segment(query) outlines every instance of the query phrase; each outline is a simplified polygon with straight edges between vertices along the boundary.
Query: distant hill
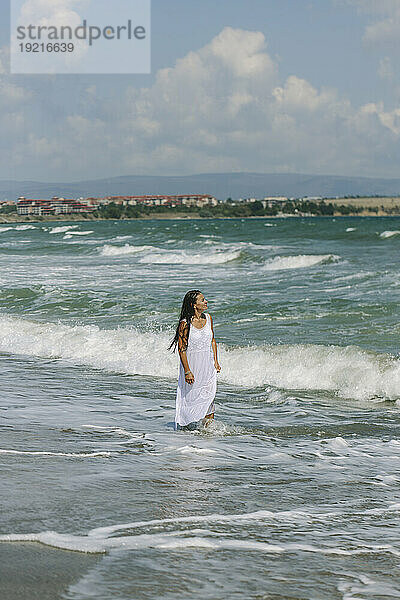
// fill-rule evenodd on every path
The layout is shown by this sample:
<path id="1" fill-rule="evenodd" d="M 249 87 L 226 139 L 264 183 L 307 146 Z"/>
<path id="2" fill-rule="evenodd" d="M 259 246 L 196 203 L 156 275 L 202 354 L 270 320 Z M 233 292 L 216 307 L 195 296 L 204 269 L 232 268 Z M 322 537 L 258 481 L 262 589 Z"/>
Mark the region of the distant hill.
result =
<path id="1" fill-rule="evenodd" d="M 247 197 L 261 197 L 279 195 L 291 197 L 310 196 L 322 196 L 329 197 L 349 195 L 400 195 L 400 179 L 392 179 L 294 174 L 271 174 L 240 172 L 233 173 L 214 173 L 183 176 L 124 176 L 67 183 L 52 183 L 29 181 L 0 181 L 0 199 L 15 199 L 20 196 L 35 198 L 48 198 L 55 196 L 71 198 L 92 196 L 158 194 L 210 193 L 219 199 Z"/>

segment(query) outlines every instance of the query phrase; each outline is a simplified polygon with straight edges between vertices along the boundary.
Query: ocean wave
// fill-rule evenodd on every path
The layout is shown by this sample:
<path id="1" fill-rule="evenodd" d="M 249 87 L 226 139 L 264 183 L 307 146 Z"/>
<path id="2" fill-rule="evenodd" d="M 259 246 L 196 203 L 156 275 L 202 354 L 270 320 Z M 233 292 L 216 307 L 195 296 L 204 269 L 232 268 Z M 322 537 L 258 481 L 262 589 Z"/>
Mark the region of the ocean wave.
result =
<path id="1" fill-rule="evenodd" d="M 34 542 L 59 549 L 90 553 L 107 553 L 114 549 L 129 550 L 151 548 L 170 551 L 188 548 L 201 548 L 214 550 L 255 551 L 273 554 L 285 554 L 302 552 L 344 556 L 364 554 L 390 554 L 399 558 L 400 552 L 390 544 L 371 544 L 355 540 L 349 536 L 334 544 L 331 540 L 323 541 L 318 545 L 301 542 L 292 542 L 282 541 L 278 544 L 269 541 L 251 540 L 240 534 L 240 528 L 252 522 L 271 526 L 279 524 L 288 528 L 297 525 L 301 527 L 311 522 L 325 523 L 336 517 L 346 518 L 347 513 L 342 511 L 315 513 L 302 509 L 286 511 L 275 511 L 261 510 L 253 513 L 196 515 L 190 516 L 142 521 L 98 527 L 80 535 L 50 531 L 22 534 L 13 533 L 0 535 L 0 542 Z M 233 524 L 236 530 L 235 539 L 231 534 L 211 529 L 216 525 Z M 386 515 L 398 510 L 394 507 L 384 507 L 374 514 Z M 171 524 L 175 529 L 170 530 Z"/>
<path id="2" fill-rule="evenodd" d="M 64 233 L 71 230 L 78 228 L 78 225 L 70 225 L 68 226 L 57 226 L 50 229 L 49 232 L 51 234 Z"/>
<path id="3" fill-rule="evenodd" d="M 180 550 L 188 548 L 201 548 L 214 551 L 219 550 L 257 551 L 272 554 L 288 552 L 296 552 L 300 550 L 323 553 L 325 549 L 303 544 L 290 544 L 280 545 L 239 539 L 225 538 L 221 535 L 217 540 L 212 532 L 209 532 L 210 537 L 200 536 L 191 536 L 181 537 L 181 532 L 161 533 L 134 535 L 127 535 L 118 537 L 97 539 L 92 537 L 58 533 L 54 531 L 45 531 L 41 533 L 36 533 L 13 535 L 0 535 L 0 542 L 34 542 L 55 548 L 90 554 L 105 554 L 116 548 L 127 550 L 136 550 L 144 548 L 155 548 L 161 550 Z M 348 555 L 360 552 L 355 552 L 331 548 L 326 548 L 326 554 L 335 554 Z"/>
<path id="4" fill-rule="evenodd" d="M 201 252 L 190 252 L 183 250 L 164 250 L 161 248 L 147 245 L 137 246 L 126 244 L 122 246 L 117 246 L 106 244 L 100 250 L 100 254 L 103 256 L 115 257 L 120 256 L 142 254 L 138 258 L 138 262 L 144 264 L 220 264 L 232 261 L 240 257 L 241 251 L 237 250 L 232 251 L 216 250 L 205 253 Z"/>
<path id="5" fill-rule="evenodd" d="M 356 272 L 348 275 L 335 277 L 335 278 L 331 281 L 335 283 L 337 282 L 350 281 L 355 279 L 357 280 L 366 279 L 370 279 L 377 276 L 377 272 L 367 271 L 359 271 L 361 272 Z"/>
<path id="6" fill-rule="evenodd" d="M 263 270 L 280 270 L 304 268 L 315 266 L 321 264 L 328 264 L 338 262 L 341 257 L 331 254 L 325 255 L 306 255 L 284 256 L 277 256 L 267 261 L 263 266 Z"/>
<path id="7" fill-rule="evenodd" d="M 167 447 L 164 452 L 175 452 L 183 454 L 217 454 L 218 452 L 217 450 L 209 448 L 201 448 L 196 446 L 190 445 L 187 445 L 179 447 Z"/>
<path id="8" fill-rule="evenodd" d="M 366 400 L 378 397 L 395 400 L 400 398 L 400 361 L 388 355 L 369 352 L 353 346 L 346 347 L 314 345 L 270 345 L 233 348 L 220 344 L 219 349 L 222 371 L 218 377 L 222 381 L 233 385 L 251 388 L 271 385 L 280 389 L 297 390 L 323 390 L 335 393 L 340 397 Z M 41 323 L 4 315 L 0 319 L 0 351 L 13 354 L 63 359 L 75 364 L 132 375 L 154 376 L 176 378 L 178 370 L 178 357 L 167 350 L 172 334 L 166 332 L 156 333 L 122 328 L 111 330 L 103 330 L 96 326 L 69 326 L 58 323 Z"/>
<path id="9" fill-rule="evenodd" d="M 117 246 L 106 244 L 99 250 L 102 256 L 111 256 L 109 257 L 117 256 L 121 256 L 140 253 L 140 252 L 157 250 L 159 249 L 149 245 L 133 246 L 126 243 L 125 245 L 121 246 Z"/>
<path id="10" fill-rule="evenodd" d="M 70 231 L 65 234 L 63 238 L 64 239 L 70 239 L 74 236 L 85 236 L 94 233 L 93 230 L 90 230 L 86 231 Z"/>
<path id="11" fill-rule="evenodd" d="M 94 231 L 92 230 L 87 230 L 83 231 L 71 231 L 66 234 L 66 235 L 71 236 L 83 236 L 88 235 L 94 233 Z"/>
<path id="12" fill-rule="evenodd" d="M 0 227 L 0 233 L 6 232 L 7 231 L 12 230 L 15 228 L 13 227 Z"/>
<path id="13" fill-rule="evenodd" d="M 0 449 L 0 454 L 24 455 L 37 456 L 75 457 L 85 458 L 99 457 L 107 457 L 111 456 L 111 453 L 106 451 L 99 451 L 84 453 L 65 453 L 61 452 L 41 451 L 21 451 L 9 449 Z"/>
<path id="14" fill-rule="evenodd" d="M 396 230 L 392 231 L 385 231 L 379 234 L 379 237 L 383 239 L 385 239 L 399 235 L 400 235 L 400 231 L 399 230 Z"/>
<path id="15" fill-rule="evenodd" d="M 36 229 L 36 227 L 32 225 L 26 224 L 24 225 L 20 225 L 16 227 L 15 226 L 15 230 L 20 231 L 25 231 L 27 230 Z"/>
<path id="16" fill-rule="evenodd" d="M 239 258 L 241 254 L 241 250 L 229 251 L 213 251 L 206 253 L 198 253 L 181 250 L 179 251 L 163 251 L 149 253 L 139 259 L 139 263 L 166 264 L 184 264 L 188 265 L 193 264 L 224 264 L 235 260 Z"/>
<path id="17" fill-rule="evenodd" d="M 108 241 L 113 241 L 118 242 L 129 239 L 132 239 L 133 236 L 131 235 L 118 235 L 113 238 L 112 238 Z"/>
<path id="18" fill-rule="evenodd" d="M 267 250 L 271 251 L 280 249 L 282 247 L 275 244 L 267 244 L 248 242 L 243 241 L 235 242 L 224 242 L 217 240 L 206 239 L 205 241 L 201 240 L 197 240 L 197 244 L 214 246 L 212 247 L 220 251 L 227 250 L 231 250 L 233 251 L 250 249 L 261 250 Z"/>
<path id="19" fill-rule="evenodd" d="M 68 534 L 60 534 L 54 531 L 48 531 L 40 533 L 7 535 L 0 536 L 0 542 L 35 542 L 48 546 L 60 549 L 80 552 L 89 554 L 105 554 L 114 549 L 128 550 L 153 548 L 167 551 L 180 550 L 190 548 L 195 549 L 199 548 L 216 551 L 221 550 L 252 551 L 257 551 L 271 554 L 296 553 L 300 551 L 311 552 L 333 555 L 347 555 L 381 552 L 385 550 L 396 556 L 400 556 L 400 552 L 396 552 L 391 546 L 387 545 L 369 549 L 344 550 L 339 547 L 321 547 L 305 544 L 287 543 L 278 545 L 267 542 L 253 541 L 242 539 L 225 538 L 221 533 L 216 540 L 214 532 L 200 532 L 204 535 L 182 536 L 180 531 L 161 534 L 159 533 L 150 534 L 128 535 L 117 537 L 97 539 L 93 537 Z M 210 534 L 206 537 L 204 533 Z"/>

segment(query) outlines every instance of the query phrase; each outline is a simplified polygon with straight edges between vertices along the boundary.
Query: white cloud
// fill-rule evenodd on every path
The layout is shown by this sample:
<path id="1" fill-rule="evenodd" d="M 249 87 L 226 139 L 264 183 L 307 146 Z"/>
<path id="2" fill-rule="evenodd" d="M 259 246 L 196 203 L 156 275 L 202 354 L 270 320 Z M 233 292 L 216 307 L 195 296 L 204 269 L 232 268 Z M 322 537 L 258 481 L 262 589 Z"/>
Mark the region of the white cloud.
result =
<path id="1" fill-rule="evenodd" d="M 79 8 L 87 4 L 89 0 L 25 0 L 25 1 L 21 8 L 20 15 L 21 20 L 34 23 L 39 19 L 47 19 L 51 20 L 55 19 L 57 22 L 52 21 L 55 24 L 62 24 L 64 18 L 69 19 L 74 19 L 79 16 L 74 9 Z"/>
<path id="2" fill-rule="evenodd" d="M 210 43 L 178 60 L 173 67 L 159 70 L 151 87 L 139 89 L 130 87 L 122 95 L 118 89 L 112 98 L 101 98 L 93 85 L 85 88 L 82 100 L 81 110 L 69 111 L 66 105 L 63 119 L 52 125 L 47 121 L 40 94 L 32 91 L 29 100 L 12 81 L 5 80 L 3 113 L 23 117 L 26 134 L 23 138 L 9 134 L 8 142 L 13 151 L 1 161 L 4 169 L 8 165 L 21 165 L 19 178 L 28 171 L 30 177 L 38 179 L 78 179 L 121 174 L 177 174 L 239 170 L 271 172 L 287 171 L 365 175 L 398 175 L 398 165 L 395 159 L 400 141 L 400 110 L 387 111 L 382 103 L 369 103 L 357 108 L 333 89 L 319 88 L 293 74 L 283 81 L 279 75 L 277 62 L 268 54 L 262 33 L 225 28 Z M 30 124 L 27 118 L 35 106 L 40 118 Z"/>
<path id="3" fill-rule="evenodd" d="M 365 41 L 372 44 L 379 43 L 391 43 L 393 42 L 398 43 L 400 31 L 400 10 L 395 17 L 391 17 L 377 22 L 367 26 L 365 31 L 364 38 Z"/>
<path id="4" fill-rule="evenodd" d="M 364 42 L 371 44 L 398 44 L 400 29 L 400 0 L 343 0 L 347 4 L 356 7 L 360 13 L 364 13 L 370 15 L 374 18 L 373 22 L 367 25 L 364 34 Z"/>
<path id="5" fill-rule="evenodd" d="M 93 0 L 25 0 L 15 21 L 20 25 L 27 26 L 31 24 L 36 26 L 57 26 L 55 27 L 67 26 L 74 28 L 80 25 L 82 20 L 78 10 L 88 5 Z M 71 67 L 74 63 L 79 62 L 86 53 L 88 49 L 87 41 L 74 39 L 74 52 L 63 55 L 65 62 Z"/>
<path id="6" fill-rule="evenodd" d="M 375 14 L 389 15 L 393 14 L 398 8 L 398 0 L 334 0 L 338 4 L 346 4 L 351 6 L 355 6 L 360 12 L 377 15 Z"/>
<path id="7" fill-rule="evenodd" d="M 392 97 L 396 104 L 399 98 L 400 82 L 400 75 L 393 65 L 397 65 L 400 59 L 400 0 L 331 0 L 338 5 L 345 5 L 355 7 L 359 14 L 367 15 L 369 22 L 365 26 L 363 37 L 363 42 L 370 52 L 373 49 L 377 57 L 381 56 L 378 63 L 377 72 L 378 77 L 387 83 L 387 89 L 391 89 Z"/>
<path id="8" fill-rule="evenodd" d="M 396 136 L 400 136 L 400 109 L 395 109 L 389 112 L 383 111 L 379 113 L 379 118 L 382 124 L 395 134 Z"/>
<path id="9" fill-rule="evenodd" d="M 6 154 L 2 160 L 8 162 L 12 153 L 14 143 L 24 139 L 25 132 L 29 126 L 29 120 L 27 117 L 26 110 L 32 98 L 30 90 L 16 82 L 8 74 L 9 52 L 8 48 L 0 48 L 0 127 L 2 134 L 0 138 L 0 147 L 5 149 Z"/>
<path id="10" fill-rule="evenodd" d="M 378 75 L 384 80 L 392 81 L 394 79 L 395 75 L 394 71 L 390 57 L 387 57 L 387 56 L 380 60 L 378 71 Z"/>

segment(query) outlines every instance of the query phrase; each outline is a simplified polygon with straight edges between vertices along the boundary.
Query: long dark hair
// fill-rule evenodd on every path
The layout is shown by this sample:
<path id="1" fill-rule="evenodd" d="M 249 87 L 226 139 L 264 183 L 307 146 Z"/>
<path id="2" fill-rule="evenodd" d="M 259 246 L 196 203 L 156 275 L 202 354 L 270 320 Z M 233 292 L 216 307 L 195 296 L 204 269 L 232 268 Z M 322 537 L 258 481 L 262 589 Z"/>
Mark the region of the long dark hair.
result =
<path id="1" fill-rule="evenodd" d="M 187 326 L 186 339 L 188 340 L 190 328 L 191 320 L 195 313 L 194 309 L 194 305 L 196 301 L 197 297 L 201 292 L 200 290 L 191 290 L 186 293 L 183 300 L 180 315 L 179 321 L 176 330 L 175 335 L 168 349 L 169 351 L 172 347 L 174 353 L 175 351 L 179 340 L 180 334 L 180 325 L 181 321 L 186 320 Z"/>

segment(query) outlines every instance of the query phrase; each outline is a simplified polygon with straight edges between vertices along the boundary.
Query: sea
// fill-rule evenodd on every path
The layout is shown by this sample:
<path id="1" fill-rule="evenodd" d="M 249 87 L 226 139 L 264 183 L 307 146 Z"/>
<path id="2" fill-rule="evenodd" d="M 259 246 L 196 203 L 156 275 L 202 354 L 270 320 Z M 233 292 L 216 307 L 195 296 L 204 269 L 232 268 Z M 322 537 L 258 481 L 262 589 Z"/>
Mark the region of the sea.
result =
<path id="1" fill-rule="evenodd" d="M 330 600 L 382 600 L 400 597 L 400 217 L 309 218 L 185 219 L 18 223 L 0 225 L 0 350 L 1 380 L 0 411 L 0 596 L 2 600 L 172 600 L 179 599 Z M 197 288 L 205 294 L 213 320 L 221 367 L 218 379 L 215 422 L 204 430 L 174 431 L 174 412 L 179 356 L 167 350 L 177 324 L 184 293 Z"/>

